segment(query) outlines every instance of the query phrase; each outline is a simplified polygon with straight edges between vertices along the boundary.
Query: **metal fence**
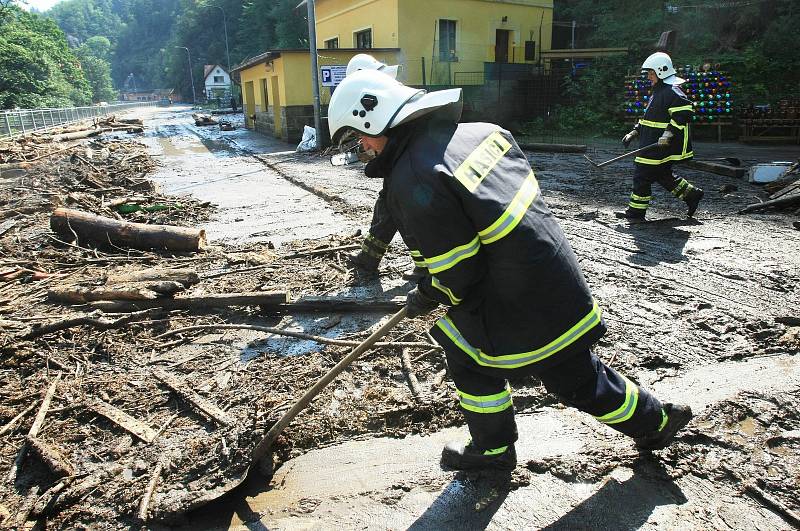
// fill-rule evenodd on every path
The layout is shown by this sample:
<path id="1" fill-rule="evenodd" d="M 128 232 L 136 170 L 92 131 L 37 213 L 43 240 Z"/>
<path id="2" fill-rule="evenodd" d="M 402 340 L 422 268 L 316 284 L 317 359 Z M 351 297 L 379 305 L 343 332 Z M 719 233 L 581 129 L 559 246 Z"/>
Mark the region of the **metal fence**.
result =
<path id="1" fill-rule="evenodd" d="M 144 107 L 155 106 L 158 102 L 136 102 L 84 107 L 25 109 L 4 111 L 0 111 L 0 138 L 17 136 L 45 130 L 93 118 L 111 115 L 117 112 L 136 107 Z"/>

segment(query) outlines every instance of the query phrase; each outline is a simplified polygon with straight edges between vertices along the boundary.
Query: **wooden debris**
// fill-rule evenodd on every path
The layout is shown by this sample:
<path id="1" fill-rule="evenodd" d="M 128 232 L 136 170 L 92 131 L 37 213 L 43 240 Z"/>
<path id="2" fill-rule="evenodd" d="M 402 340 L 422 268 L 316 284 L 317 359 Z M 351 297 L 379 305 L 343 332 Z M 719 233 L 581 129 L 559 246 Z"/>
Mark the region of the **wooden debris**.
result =
<path id="1" fill-rule="evenodd" d="M 18 421 L 30 412 L 35 407 L 35 403 L 33 403 L 30 405 L 4 425 L 0 430 L 0 436 L 4 435 L 12 430 Z"/>
<path id="2" fill-rule="evenodd" d="M 51 489 L 34 504 L 32 514 L 36 516 L 43 516 L 54 513 L 77 502 L 88 493 L 100 486 L 109 476 L 120 473 L 124 468 L 120 465 L 112 465 L 93 474 L 65 489 Z"/>
<path id="3" fill-rule="evenodd" d="M 33 438 L 37 437 L 46 417 L 49 407 L 56 390 L 58 384 L 61 378 L 60 372 L 52 381 L 45 395 L 32 425 L 28 433 L 28 438 Z M 16 458 L 8 474 L 7 479 L 13 483 L 16 479 L 17 472 L 28 450 L 28 443 L 26 438 L 22 445 Z"/>
<path id="4" fill-rule="evenodd" d="M 223 425 L 230 425 L 234 423 L 234 419 L 215 405 L 199 395 L 185 384 L 172 375 L 163 370 L 155 369 L 152 374 L 160 381 L 200 411 L 214 420 Z"/>
<path id="5" fill-rule="evenodd" d="M 800 190 L 797 193 L 789 194 L 779 198 L 749 205 L 743 209 L 740 210 L 739 213 L 748 213 L 763 210 L 771 207 L 786 206 L 791 205 L 796 203 L 800 203 Z"/>
<path id="6" fill-rule="evenodd" d="M 47 467 L 52 472 L 58 476 L 69 476 L 74 475 L 75 471 L 74 467 L 62 454 L 58 449 L 36 437 L 29 436 L 25 439 L 31 453 L 37 456 Z"/>
<path id="7" fill-rule="evenodd" d="M 212 308 L 235 306 L 251 306 L 258 305 L 270 308 L 275 308 L 287 302 L 287 292 L 249 292 L 247 293 L 237 293 L 217 294 L 177 298 L 159 298 L 134 302 L 114 301 L 103 301 L 91 303 L 93 307 L 108 312 L 126 312 L 140 310 L 148 308 L 161 308 L 167 310 L 185 309 L 192 310 L 200 310 Z"/>
<path id="8" fill-rule="evenodd" d="M 146 489 L 140 501 L 137 514 L 138 518 L 141 522 L 146 522 L 149 508 L 153 494 L 160 478 L 163 468 L 163 463 L 159 461 L 152 473 Z"/>
<path id="9" fill-rule="evenodd" d="M 362 244 L 349 244 L 347 245 L 321 248 L 294 252 L 281 257 L 284 258 L 296 258 L 306 256 L 314 256 L 331 252 L 360 249 Z"/>
<path id="10" fill-rule="evenodd" d="M 318 343 L 342 346 L 358 346 L 362 342 L 351 340 L 341 340 L 275 328 L 255 325 L 243 324 L 218 324 L 216 325 L 199 325 L 191 326 L 175 329 L 155 337 L 154 340 L 158 340 L 178 334 L 202 330 L 214 330 L 241 329 L 252 330 L 301 339 L 316 341 Z M 373 345 L 376 347 L 388 347 L 435 348 L 441 350 L 441 347 L 423 342 L 380 342 Z"/>
<path id="11" fill-rule="evenodd" d="M 58 208 L 52 214 L 50 220 L 51 229 L 58 234 L 70 238 L 76 236 L 80 239 L 94 242 L 101 245 L 125 246 L 137 249 L 163 249 L 177 251 L 199 252 L 206 244 L 205 230 L 165 225 L 153 225 L 121 221 L 72 209 Z"/>
<path id="12" fill-rule="evenodd" d="M 76 140 L 88 138 L 100 135 L 104 132 L 110 131 L 112 129 L 104 128 L 93 128 L 87 130 L 60 134 L 52 136 L 52 141 L 56 142 L 60 142 Z"/>
<path id="13" fill-rule="evenodd" d="M 193 113 L 192 116 L 195 122 L 195 126 L 204 126 L 217 125 L 218 121 L 210 115 L 198 113 Z"/>
<path id="14" fill-rule="evenodd" d="M 406 302 L 405 297 L 396 297 L 392 299 L 378 298 L 328 297 L 307 296 L 297 300 L 281 304 L 274 309 L 278 311 L 292 312 L 301 311 L 326 312 L 330 313 L 337 312 L 360 312 L 364 311 L 387 312 L 395 312 L 404 306 Z"/>
<path id="15" fill-rule="evenodd" d="M 0 236 L 1 236 L 11 229 L 17 224 L 17 220 L 15 219 L 10 219 L 0 223 Z"/>
<path id="16" fill-rule="evenodd" d="M 729 165 L 704 161 L 692 160 L 685 163 L 684 166 L 688 168 L 712 173 L 720 175 L 742 179 L 744 178 L 747 172 L 747 168 L 731 166 Z"/>
<path id="17" fill-rule="evenodd" d="M 149 269 L 120 273 L 115 273 L 108 276 L 107 280 L 107 284 L 122 284 L 135 282 L 156 281 L 166 281 L 179 282 L 187 287 L 198 283 L 200 279 L 198 275 L 194 270 L 184 269 L 149 268 Z"/>
<path id="18" fill-rule="evenodd" d="M 152 310 L 137 312 L 112 320 L 102 318 L 102 312 L 96 311 L 89 314 L 65 319 L 53 322 L 43 325 L 35 325 L 20 337 L 20 339 L 33 339 L 47 334 L 77 326 L 87 325 L 96 328 L 105 330 L 118 328 L 135 321 L 140 318 L 150 317 L 160 312 Z"/>
<path id="19" fill-rule="evenodd" d="M 410 389 L 415 399 L 419 399 L 422 394 L 418 380 L 411 364 L 410 352 L 409 348 L 402 348 L 401 363 L 403 371 L 408 381 Z"/>
<path id="20" fill-rule="evenodd" d="M 99 399 L 97 399 L 88 406 L 97 413 L 105 417 L 116 424 L 145 442 L 150 444 L 156 438 L 157 432 L 149 426 L 121 410 L 110 404 Z"/>

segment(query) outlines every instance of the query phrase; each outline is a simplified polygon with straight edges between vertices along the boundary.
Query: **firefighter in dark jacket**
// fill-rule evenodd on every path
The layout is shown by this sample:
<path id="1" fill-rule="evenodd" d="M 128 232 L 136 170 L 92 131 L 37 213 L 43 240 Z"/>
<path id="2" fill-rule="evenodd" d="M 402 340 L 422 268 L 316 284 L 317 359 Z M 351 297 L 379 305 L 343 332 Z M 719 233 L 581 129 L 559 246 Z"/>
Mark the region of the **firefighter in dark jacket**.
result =
<path id="1" fill-rule="evenodd" d="M 386 181 L 380 191 L 373 209 L 373 214 L 370 227 L 361 245 L 361 249 L 348 257 L 350 262 L 363 271 L 372 273 L 377 271 L 381 260 L 385 254 L 389 245 L 398 231 L 397 227 L 386 205 Z M 362 70 L 378 70 L 396 79 L 399 69 L 399 65 L 388 65 L 367 54 L 357 54 L 347 63 L 346 76 Z M 425 274 L 424 263 L 419 256 L 412 252 L 412 259 L 414 263 L 414 269 L 403 276 L 406 278 L 416 280 Z M 359 141 L 354 147 L 359 153 L 359 160 L 366 161 L 374 157 L 374 152 L 370 150 L 364 150 Z"/>
<path id="2" fill-rule="evenodd" d="M 691 159 L 693 155 L 690 130 L 690 123 L 694 112 L 692 103 L 678 86 L 685 81 L 677 75 L 669 55 L 659 52 L 651 55 L 643 62 L 642 69 L 652 84 L 652 93 L 644 115 L 632 131 L 625 135 L 622 141 L 626 148 L 638 136 L 641 148 L 657 142 L 657 146 L 645 151 L 634 160 L 635 168 L 633 189 L 627 210 L 617 213 L 617 217 L 635 220 L 643 220 L 652 198 L 652 183 L 656 182 L 687 204 L 689 217 L 693 216 L 703 195 L 703 190 L 694 186 L 685 179 L 673 175 L 672 168 L 675 163 Z"/>
<path id="3" fill-rule="evenodd" d="M 380 154 L 366 166 L 367 175 L 387 175 L 386 204 L 405 242 L 422 257 L 429 272 L 407 296 L 408 316 L 415 317 L 432 311 L 441 303 L 450 309 L 430 331 L 444 350 L 471 436 L 470 442 L 447 444 L 442 455 L 442 463 L 456 469 L 485 468 L 514 468 L 517 431 L 508 379 L 533 375 L 566 403 L 588 413 L 601 422 L 634 438 L 641 448 L 663 448 L 692 417 L 689 407 L 661 403 L 649 392 L 601 362 L 590 349 L 606 330 L 599 306 L 592 296 L 571 248 L 559 225 L 545 205 L 535 175 L 509 132 L 488 123 L 457 124 L 462 105 L 460 88 L 429 93 L 405 86 L 380 72 L 366 71 L 350 75 L 340 84 L 329 105 L 329 127 L 333 139 L 349 128 L 360 133 L 364 146 Z"/>

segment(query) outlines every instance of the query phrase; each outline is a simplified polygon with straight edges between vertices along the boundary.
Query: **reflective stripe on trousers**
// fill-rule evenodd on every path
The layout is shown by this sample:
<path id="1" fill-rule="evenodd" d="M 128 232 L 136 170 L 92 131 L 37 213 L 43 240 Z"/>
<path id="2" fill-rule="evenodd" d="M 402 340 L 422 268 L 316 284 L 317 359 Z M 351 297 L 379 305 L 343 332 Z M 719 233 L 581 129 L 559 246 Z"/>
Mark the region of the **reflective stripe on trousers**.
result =
<path id="1" fill-rule="evenodd" d="M 514 369 L 539 362 L 557 353 L 572 344 L 601 322 L 602 313 L 595 300 L 592 310 L 571 328 L 546 345 L 532 351 L 501 355 L 491 355 L 471 345 L 448 316 L 443 317 L 437 321 L 436 325 L 454 344 L 471 358 L 479 365 L 504 369 Z"/>

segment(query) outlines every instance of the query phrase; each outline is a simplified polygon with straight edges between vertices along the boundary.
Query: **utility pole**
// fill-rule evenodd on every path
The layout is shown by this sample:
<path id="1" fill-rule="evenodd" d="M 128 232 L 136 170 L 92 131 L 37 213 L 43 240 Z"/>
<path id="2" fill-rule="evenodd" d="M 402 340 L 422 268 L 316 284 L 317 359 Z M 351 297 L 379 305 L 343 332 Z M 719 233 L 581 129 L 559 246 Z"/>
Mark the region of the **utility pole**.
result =
<path id="1" fill-rule="evenodd" d="M 572 21 L 571 32 L 571 49 L 575 49 L 575 39 L 576 21 L 574 20 Z"/>
<path id="2" fill-rule="evenodd" d="M 225 40 L 226 52 L 227 68 L 229 79 L 229 92 L 231 97 L 234 98 L 233 87 L 233 81 L 232 76 L 228 42 L 228 38 L 226 16 L 224 9 L 220 6 L 214 5 L 208 5 L 207 7 L 218 9 L 222 12 L 223 22 Z"/>
<path id="3" fill-rule="evenodd" d="M 230 75 L 231 66 L 230 61 L 228 42 L 228 35 L 227 30 L 226 15 L 224 9 L 220 6 L 213 5 L 209 5 L 206 7 L 218 9 L 221 11 L 223 18 L 224 34 L 225 38 L 226 52 L 227 67 L 229 75 Z"/>
<path id="4" fill-rule="evenodd" d="M 191 63 L 190 52 L 188 48 L 183 46 L 175 46 L 175 48 L 181 48 L 185 50 L 187 54 L 187 61 L 188 65 L 192 91 L 193 99 L 193 105 L 197 104 L 196 103 L 196 96 Z"/>
<path id="5" fill-rule="evenodd" d="M 309 34 L 309 43 L 311 63 L 312 84 L 313 96 L 314 121 L 317 143 L 317 150 L 321 149 L 322 141 L 321 132 L 320 99 L 320 93 L 318 75 L 318 63 L 315 24 L 315 4 L 314 0 L 307 0 L 307 6 Z"/>

